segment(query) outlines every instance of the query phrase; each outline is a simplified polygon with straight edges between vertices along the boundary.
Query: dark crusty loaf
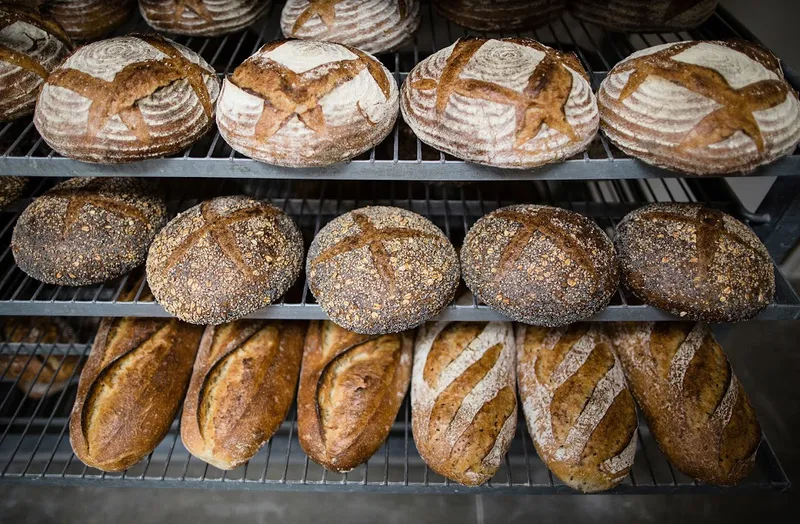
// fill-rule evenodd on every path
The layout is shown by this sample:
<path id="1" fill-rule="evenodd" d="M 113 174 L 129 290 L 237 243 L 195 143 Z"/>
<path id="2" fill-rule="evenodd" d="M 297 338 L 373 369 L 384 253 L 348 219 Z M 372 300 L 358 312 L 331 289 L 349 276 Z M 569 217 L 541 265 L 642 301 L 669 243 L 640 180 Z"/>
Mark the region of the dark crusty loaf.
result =
<path id="1" fill-rule="evenodd" d="M 180 214 L 161 231 L 152 244 L 147 259 L 147 278 L 154 295 L 166 310 L 185 321 L 197 324 L 219 324 L 236 320 L 275 301 L 289 289 L 301 271 L 303 258 L 303 240 L 300 232 L 290 217 L 274 205 L 242 196 L 228 196 L 206 201 Z"/>
<path id="2" fill-rule="evenodd" d="M 534 28 L 558 16 L 567 4 L 567 0 L 433 0 L 438 12 L 460 25 L 480 31 L 497 31 L 506 32 L 516 30 Z"/>
<path id="3" fill-rule="evenodd" d="M 397 334 L 375 335 L 362 335 L 343 329 L 328 321 L 311 323 L 306 341 L 298 395 L 298 437 L 303 450 L 316 462 L 333 471 L 346 472 L 365 462 L 377 451 L 387 438 L 409 386 L 412 362 L 413 334 L 408 332 Z"/>
<path id="4" fill-rule="evenodd" d="M 154 0 L 139 0 L 140 13 L 150 26 L 159 31 L 170 33 L 197 36 L 214 36 L 234 32 L 247 27 L 268 11 L 271 5 L 271 0 L 188 0 L 176 1 Z"/>
<path id="5" fill-rule="evenodd" d="M 490 479 L 498 470 L 514 436 L 517 422 L 517 404 L 514 373 L 515 343 L 512 323 L 435 322 L 423 325 L 419 328 L 415 344 L 412 380 L 412 420 L 414 440 L 420 455 L 429 467 L 441 475 L 466 485 L 479 485 Z"/>
<path id="6" fill-rule="evenodd" d="M 49 74 L 70 52 L 72 45 L 69 38 L 59 25 L 49 18 L 41 16 L 35 9 L 4 2 L 0 7 L 0 122 L 13 120 L 33 111 L 38 90 Z"/>
<path id="7" fill-rule="evenodd" d="M 345 328 L 363 334 L 395 333 L 416 327 L 436 315 L 452 300 L 458 284 L 460 272 L 457 254 L 447 237 L 429 220 L 408 210 L 392 207 L 376 206 L 357 209 L 334 219 L 321 230 L 311 244 L 306 268 L 309 287 L 322 308 L 332 321 Z"/>
<path id="8" fill-rule="evenodd" d="M 714 13 L 719 0 L 569 0 L 570 11 L 575 17 L 601 26 L 614 31 L 629 32 L 665 32 L 692 29 L 700 25 Z"/>
<path id="9" fill-rule="evenodd" d="M 181 436 L 185 447 L 195 456 L 221 469 L 232 469 L 252 458 L 281 425 L 292 403 L 300 369 L 306 323 L 257 320 L 242 320 L 223 325 L 207 327 L 201 343 L 184 405 L 181 421 Z"/>
<path id="10" fill-rule="evenodd" d="M 2 176 L 0 179 L 0 211 L 16 200 L 22 193 L 28 181 L 28 178 L 15 176 Z"/>
<path id="11" fill-rule="evenodd" d="M 40 5 L 41 12 L 57 21 L 74 42 L 85 42 L 95 40 L 107 36 L 126 22 L 132 15 L 136 6 L 136 0 L 44 0 Z"/>
<path id="12" fill-rule="evenodd" d="M 703 482 L 720 485 L 733 485 L 745 479 L 752 468 L 761 439 L 761 429 L 748 398 L 733 372 L 724 353 L 707 326 L 702 324 L 664 322 L 660 323 L 610 323 L 608 330 L 632 391 L 647 420 L 650 429 L 660 447 L 672 464 L 685 474 Z"/>
<path id="13" fill-rule="evenodd" d="M 51 284 L 77 286 L 103 282 L 121 275 L 143 263 L 150 243 L 166 221 L 166 205 L 151 184 L 140 179 L 130 178 L 85 178 L 70 179 L 57 185 L 38 198 L 22 213 L 15 226 L 11 246 L 16 263 L 22 270 L 35 279 Z"/>
<path id="14" fill-rule="evenodd" d="M 594 222 L 579 214 L 555 207 L 535 205 L 516 205 L 499 209 L 479 219 L 467 233 L 461 252 L 461 261 L 465 283 L 479 299 L 512 319 L 530 324 L 554 327 L 569 324 L 589 317 L 606 306 L 617 289 L 619 274 L 612 242 Z"/>
<path id="15" fill-rule="evenodd" d="M 595 492 L 610 489 L 622 482 L 632 467 L 635 454 L 638 422 L 633 398 L 627 386 L 619 360 L 615 357 L 609 339 L 598 324 L 579 323 L 563 328 L 550 329 L 517 325 L 517 380 L 525 417 L 538 454 L 555 475 L 572 488 L 585 492 Z"/>
<path id="16" fill-rule="evenodd" d="M 771 302 L 775 292 L 774 268 L 765 246 L 747 226 L 725 213 L 694 204 L 659 203 L 642 207 L 628 214 L 618 225 L 615 240 L 623 282 L 635 295 L 645 302 L 687 319 L 711 322 L 726 322 L 744 320 L 754 317 Z"/>

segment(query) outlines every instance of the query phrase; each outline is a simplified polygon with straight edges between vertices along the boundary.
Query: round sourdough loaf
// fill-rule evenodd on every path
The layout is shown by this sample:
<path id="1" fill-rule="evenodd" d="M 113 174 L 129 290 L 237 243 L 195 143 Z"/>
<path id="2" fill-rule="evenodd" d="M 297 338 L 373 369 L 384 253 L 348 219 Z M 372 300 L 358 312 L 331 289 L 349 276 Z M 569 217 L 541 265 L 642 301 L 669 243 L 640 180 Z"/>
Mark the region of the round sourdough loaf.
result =
<path id="1" fill-rule="evenodd" d="M 712 16 L 719 0 L 570 0 L 569 10 L 576 17 L 614 31 L 627 32 L 663 32 L 684 30 L 695 28 Z"/>
<path id="2" fill-rule="evenodd" d="M 723 212 L 694 204 L 659 203 L 646 206 L 631 212 L 619 223 L 615 240 L 623 283 L 644 302 L 685 318 L 710 322 L 725 322 L 745 320 L 754 317 L 771 302 L 775 292 L 774 269 L 767 249 L 747 226 Z"/>
<path id="3" fill-rule="evenodd" d="M 68 37 L 57 23 L 33 10 L 22 6 L 3 3 L 0 7 L 0 122 L 13 120 L 32 112 L 36 103 L 37 91 L 49 74 L 69 53 L 72 45 Z"/>
<path id="4" fill-rule="evenodd" d="M 36 128 L 49 146 L 62 155 L 84 161 L 104 163 L 121 163 L 174 154 L 191 145 L 209 129 L 213 121 L 214 105 L 219 92 L 219 81 L 213 69 L 198 55 L 183 46 L 154 34 L 141 35 L 136 34 L 97 42 L 81 47 L 51 74 L 41 91 L 34 118 Z"/>
<path id="5" fill-rule="evenodd" d="M 281 13 L 281 27 L 285 37 L 334 42 L 350 45 L 368 53 L 376 54 L 394 50 L 409 40 L 418 28 L 421 20 L 419 0 L 288 0 Z"/>
<path id="6" fill-rule="evenodd" d="M 480 300 L 513 320 L 529 324 L 552 327 L 564 325 L 588 318 L 606 306 L 617 289 L 619 276 L 613 243 L 593 221 L 579 214 L 555 207 L 535 205 L 516 205 L 499 209 L 479 219 L 467 233 L 461 252 L 461 261 L 464 279 L 468 287 Z"/>
<path id="7" fill-rule="evenodd" d="M 392 207 L 376 206 L 362 208 L 346 213 L 327 224 L 314 239 L 309 250 L 306 270 L 309 287 L 321 307 L 332 321 L 349 330 L 364 334 L 395 333 L 416 327 L 439 313 L 453 298 L 460 276 L 458 257 L 448 238 L 429 220 L 408 210 Z"/>
<path id="8" fill-rule="evenodd" d="M 59 184 L 36 199 L 21 215 L 14 228 L 11 245 L 15 260 L 20 269 L 32 277 L 45 283 L 72 286 L 79 286 L 102 282 L 122 275 L 144 262 L 148 247 L 158 231 L 166 223 L 166 206 L 161 197 L 157 195 L 152 185 L 140 179 L 124 178 L 74 178 Z"/>
<path id="9" fill-rule="evenodd" d="M 268 203 L 243 196 L 228 196 L 206 201 L 178 215 L 158 235 L 151 246 L 147 259 L 147 281 L 156 299 L 171 314 L 189 323 L 217 325 L 235 320 L 270 304 L 284 294 L 294 282 L 301 271 L 303 258 L 303 241 L 300 231 L 290 217 L 278 208 Z"/>
<path id="10" fill-rule="evenodd" d="M 139 0 L 139 5 L 142 16 L 149 25 L 159 31 L 177 34 L 199 36 L 214 36 L 234 32 L 247 27 L 268 11 L 271 5 L 271 0 L 176 0 L 172 1 L 158 0 Z"/>
<path id="11" fill-rule="evenodd" d="M 800 103 L 796 93 L 784 79 L 778 59 L 768 51 L 751 43 L 740 41 L 691 41 L 660 45 L 637 52 L 615 66 L 601 85 L 598 94 L 602 129 L 610 140 L 625 152 L 648 163 L 674 170 L 699 175 L 746 173 L 793 151 L 800 140 Z"/>
<path id="12" fill-rule="evenodd" d="M 84 42 L 98 39 L 108 35 L 121 26 L 132 16 L 136 6 L 136 0 L 47 0 L 40 6 L 41 12 L 57 21 L 74 42 Z"/>
<path id="13" fill-rule="evenodd" d="M 0 211 L 13 202 L 21 195 L 28 181 L 28 178 L 15 176 L 0 176 Z"/>
<path id="14" fill-rule="evenodd" d="M 282 40 L 268 43 L 235 70 L 233 76 L 225 79 L 218 109 L 217 122 L 220 133 L 233 149 L 251 158 L 271 164 L 293 167 L 325 166 L 352 158 L 380 143 L 392 129 L 397 118 L 398 98 L 397 84 L 387 69 L 372 56 L 353 47 L 332 43 L 295 40 Z"/>
<path id="15" fill-rule="evenodd" d="M 438 12 L 458 24 L 479 31 L 500 31 L 504 32 L 517 30 L 534 28 L 558 16 L 566 6 L 568 0 L 433 0 Z"/>
<path id="16" fill-rule="evenodd" d="M 492 166 L 523 169 L 563 160 L 585 149 L 597 133 L 599 118 L 597 104 L 586 74 L 577 58 L 571 54 L 562 53 L 527 38 L 486 39 L 469 37 L 465 38 L 425 59 L 412 70 L 402 87 L 401 106 L 404 119 L 423 142 L 462 159 Z"/>

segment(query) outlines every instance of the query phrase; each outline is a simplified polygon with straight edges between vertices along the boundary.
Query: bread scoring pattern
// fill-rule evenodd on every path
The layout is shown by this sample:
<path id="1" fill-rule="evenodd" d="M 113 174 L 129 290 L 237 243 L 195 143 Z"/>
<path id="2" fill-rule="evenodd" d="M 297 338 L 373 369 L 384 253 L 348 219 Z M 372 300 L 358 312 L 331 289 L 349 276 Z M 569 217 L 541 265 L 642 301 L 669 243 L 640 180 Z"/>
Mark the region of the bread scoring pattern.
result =
<path id="1" fill-rule="evenodd" d="M 44 2 L 39 1 L 41 12 L 57 21 L 67 34 L 76 42 L 82 42 L 103 37 L 126 22 L 131 17 L 137 4 L 136 0 L 45 0 Z"/>
<path id="2" fill-rule="evenodd" d="M 690 29 L 698 26 L 713 14 L 717 5 L 717 0 L 570 0 L 570 12 L 576 17 L 616 31 L 629 32 L 641 32 L 650 31 L 657 32 Z"/>
<path id="3" fill-rule="evenodd" d="M 272 0 L 139 0 L 140 10 L 147 23 L 159 31 L 188 35 L 213 36 L 234 32 L 248 26 L 269 10 Z"/>

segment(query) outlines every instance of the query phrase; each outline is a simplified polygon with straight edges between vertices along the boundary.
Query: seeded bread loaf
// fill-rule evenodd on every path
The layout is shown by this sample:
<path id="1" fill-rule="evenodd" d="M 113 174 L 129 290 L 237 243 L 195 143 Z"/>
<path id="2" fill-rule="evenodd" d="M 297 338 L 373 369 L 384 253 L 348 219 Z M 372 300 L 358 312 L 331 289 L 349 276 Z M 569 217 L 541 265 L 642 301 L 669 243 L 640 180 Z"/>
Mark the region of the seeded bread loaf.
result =
<path id="1" fill-rule="evenodd" d="M 0 211 L 18 199 L 21 195 L 28 181 L 28 178 L 15 176 L 2 176 L 0 179 Z"/>
<path id="2" fill-rule="evenodd" d="M 135 0 L 44 0 L 40 5 L 41 12 L 55 20 L 64 30 L 74 42 L 85 42 L 99 39 L 109 35 L 131 18 L 137 4 Z"/>
<path id="3" fill-rule="evenodd" d="M 185 447 L 195 456 L 222 470 L 233 469 L 251 459 L 280 427 L 292 403 L 300 369 L 306 323 L 257 320 L 241 320 L 224 325 L 207 327 L 200 345 L 181 418 L 181 436 Z"/>
<path id="4" fill-rule="evenodd" d="M 180 0 L 176 1 L 154 0 L 139 0 L 139 5 L 142 16 L 149 25 L 158 31 L 176 34 L 196 36 L 214 36 L 236 32 L 249 26 L 268 11 L 271 5 L 271 0 Z"/>
<path id="5" fill-rule="evenodd" d="M 433 0 L 438 12 L 458 24 L 479 31 L 495 31 L 506 32 L 524 29 L 531 29 L 549 21 L 559 15 L 567 4 L 567 0 Z"/>
<path id="6" fill-rule="evenodd" d="M 616 487 L 628 474 L 634 461 L 638 423 L 634 400 L 627 386 L 620 363 L 613 353 L 610 341 L 599 324 L 579 324 L 553 329 L 517 325 L 517 380 L 525 417 L 538 454 L 554 474 L 569 486 L 584 492 L 604 491 Z"/>
<path id="7" fill-rule="evenodd" d="M 718 4 L 717 0 L 569 0 L 570 11 L 575 17 L 617 32 L 673 32 L 695 28 L 712 16 Z"/>
<path id="8" fill-rule="evenodd" d="M 670 462 L 682 472 L 702 482 L 720 485 L 734 485 L 745 479 L 752 468 L 761 439 L 761 429 L 748 398 L 733 372 L 725 355 L 708 327 L 702 324 L 664 322 L 660 323 L 612 323 L 608 325 L 610 335 L 634 396 L 646 418 L 651 432 Z"/>

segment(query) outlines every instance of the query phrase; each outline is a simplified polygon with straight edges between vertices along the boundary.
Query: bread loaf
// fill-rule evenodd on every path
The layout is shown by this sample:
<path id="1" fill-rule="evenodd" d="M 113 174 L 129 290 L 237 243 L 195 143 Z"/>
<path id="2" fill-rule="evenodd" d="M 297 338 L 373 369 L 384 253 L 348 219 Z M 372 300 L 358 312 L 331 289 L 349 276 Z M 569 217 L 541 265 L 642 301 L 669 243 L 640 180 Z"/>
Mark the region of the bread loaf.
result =
<path id="1" fill-rule="evenodd" d="M 409 333 L 378 335 L 362 335 L 343 329 L 328 321 L 311 323 L 306 340 L 298 394 L 298 436 L 301 447 L 312 460 L 335 472 L 347 472 L 367 461 L 381 446 L 388 436 L 409 386 L 412 362 L 413 335 Z"/>
<path id="2" fill-rule="evenodd" d="M 301 271 L 303 258 L 303 240 L 300 232 L 290 217 L 273 205 L 243 196 L 229 196 L 206 201 L 178 215 L 155 238 L 147 256 L 147 280 L 157 300 L 168 312 L 187 322 L 198 324 L 219 324 L 236 320 L 275 301 L 289 289 Z"/>
<path id="3" fill-rule="evenodd" d="M 748 398 L 733 372 L 722 350 L 708 327 L 702 324 L 664 322 L 660 323 L 613 323 L 608 326 L 614 346 L 634 395 L 647 420 L 651 432 L 670 462 L 682 472 L 702 482 L 720 485 L 733 485 L 745 479 L 752 468 L 761 439 L 761 429 Z"/>
<path id="4" fill-rule="evenodd" d="M 140 11 L 146 22 L 156 30 L 170 33 L 195 36 L 215 36 L 235 32 L 250 25 L 267 12 L 272 4 L 271 0 L 139 0 Z"/>
<path id="5" fill-rule="evenodd" d="M 395 333 L 414 328 L 440 313 L 452 299 L 459 282 L 459 264 L 455 249 L 442 231 L 424 217 L 400 208 L 380 206 L 372 206 L 354 210 L 335 219 L 322 228 L 310 246 L 306 269 L 309 288 L 329 318 L 342 327 L 363 334 Z"/>
<path id="6" fill-rule="evenodd" d="M 438 149 L 462 159 L 491 166 L 523 169 L 563 160 L 585 149 L 597 133 L 599 118 L 597 104 L 585 71 L 575 55 L 560 52 L 527 38 L 492 39 L 468 37 L 430 56 L 413 68 L 401 89 L 401 108 L 404 119 L 422 141 Z"/>
<path id="7" fill-rule="evenodd" d="M 599 227 L 589 219 L 576 213 L 555 207 L 532 205 L 515 205 L 496 210 L 478 220 L 467 233 L 461 252 L 464 280 L 471 291 L 486 304 L 514 320 L 530 324 L 554 327 L 568 324 L 588 318 L 606 306 L 617 289 L 619 276 L 613 244 Z"/>
<path id="8" fill-rule="evenodd" d="M 506 32 L 534 28 L 555 18 L 562 12 L 568 0 L 433 0 L 438 12 L 447 18 L 463 26 L 480 31 L 495 31 Z"/>
<path id="9" fill-rule="evenodd" d="M 569 7 L 571 12 L 575 17 L 601 26 L 613 31 L 624 32 L 673 32 L 695 28 L 712 16 L 719 0 L 570 0 Z"/>
<path id="10" fill-rule="evenodd" d="M 579 491 L 592 492 L 608 490 L 619 484 L 629 473 L 635 456 L 638 422 L 633 398 L 627 386 L 620 363 L 613 353 L 610 341 L 598 324 L 579 324 L 553 329 L 529 327 L 519 323 L 517 327 L 517 380 L 524 413 L 536 450 L 549 469 L 566 484 Z"/>
<path id="11" fill-rule="evenodd" d="M 630 213 L 618 224 L 615 242 L 617 248 L 623 283 L 644 302 L 685 318 L 710 322 L 731 322 L 752 318 L 771 303 L 775 290 L 774 268 L 767 249 L 747 226 L 725 213 L 696 204 L 658 203 L 640 208 Z"/>
<path id="12" fill-rule="evenodd" d="M 110 34 L 129 20 L 135 10 L 136 0 L 45 0 L 41 6 L 41 12 L 57 21 L 74 42 L 85 42 L 102 38 Z"/>
<path id="13" fill-rule="evenodd" d="M 73 54 L 51 74 L 40 93 L 34 119 L 36 128 L 50 147 L 64 156 L 89 162 L 120 163 L 170 155 L 181 151 L 191 145 L 209 129 L 213 121 L 215 101 L 219 92 L 219 81 L 213 69 L 198 55 L 189 49 L 155 34 L 145 35 L 132 35 L 87 44 Z"/>
<path id="14" fill-rule="evenodd" d="M 20 197 L 28 181 L 28 178 L 16 176 L 2 176 L 0 179 L 0 212 Z"/>
<path id="15" fill-rule="evenodd" d="M 716 175 L 751 171 L 793 151 L 800 140 L 800 100 L 784 78 L 778 59 L 768 51 L 752 43 L 741 41 L 691 41 L 665 44 L 638 51 L 615 66 L 600 86 L 598 97 L 602 128 L 609 139 L 623 151 L 648 163 L 676 171 L 700 175 Z"/>
<path id="16" fill-rule="evenodd" d="M 13 120 L 28 114 L 34 110 L 38 90 L 50 73 L 70 52 L 72 45 L 69 38 L 60 26 L 51 19 L 40 15 L 36 10 L 20 5 L 4 3 L 0 7 L 0 122 Z"/>
<path id="17" fill-rule="evenodd" d="M 195 456 L 218 468 L 226 470 L 233 469 L 251 459 L 279 428 L 292 403 L 300 369 L 306 325 L 304 323 L 254 320 L 242 320 L 223 325 L 207 327 L 201 343 L 181 417 L 181 435 L 184 446 Z"/>
<path id="18" fill-rule="evenodd" d="M 218 107 L 217 124 L 221 135 L 233 149 L 253 159 L 272 164 L 291 167 L 325 166 L 352 158 L 380 143 L 393 128 L 397 116 L 398 91 L 396 82 L 387 69 L 374 57 L 355 48 L 333 43 L 290 40 L 269 42 L 236 69 L 230 78 L 226 78 Z"/>
<path id="19" fill-rule="evenodd" d="M 281 28 L 286 37 L 335 42 L 349 45 L 368 53 L 376 54 L 390 51 L 399 47 L 409 40 L 420 25 L 420 5 L 418 0 L 287 0 L 281 14 Z"/>
<path id="20" fill-rule="evenodd" d="M 412 380 L 412 420 L 414 440 L 420 455 L 429 467 L 441 475 L 465 485 L 479 485 L 492 478 L 500 466 L 514 436 L 517 420 L 517 405 L 514 374 L 515 344 L 512 323 L 435 322 L 420 326 L 415 344 Z"/>

